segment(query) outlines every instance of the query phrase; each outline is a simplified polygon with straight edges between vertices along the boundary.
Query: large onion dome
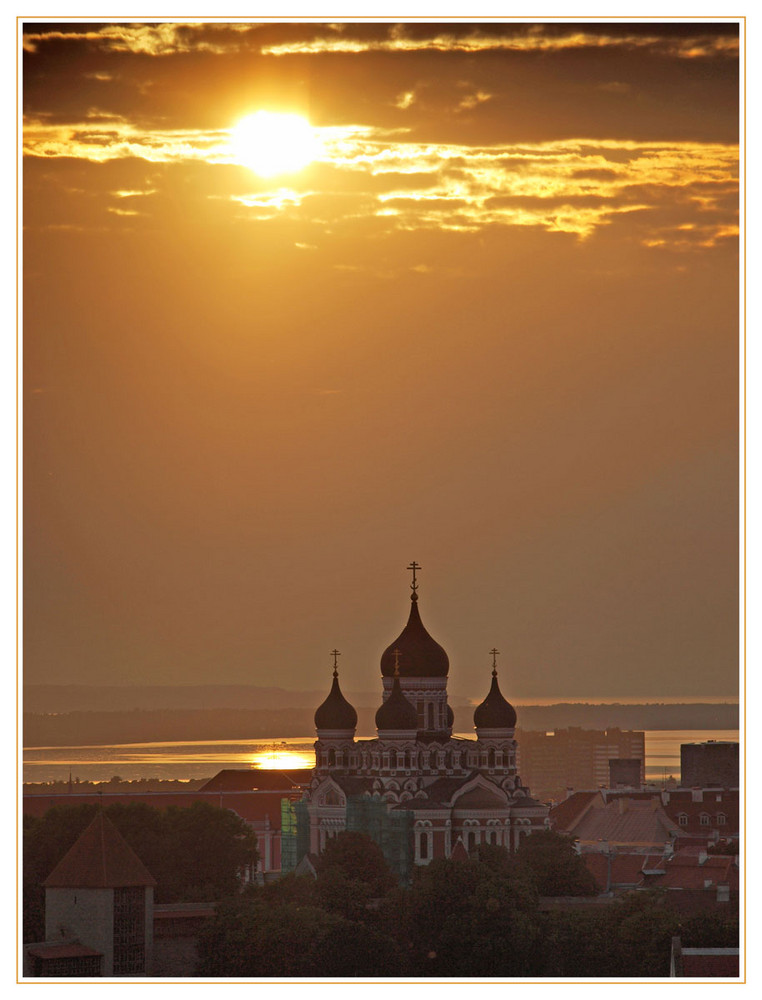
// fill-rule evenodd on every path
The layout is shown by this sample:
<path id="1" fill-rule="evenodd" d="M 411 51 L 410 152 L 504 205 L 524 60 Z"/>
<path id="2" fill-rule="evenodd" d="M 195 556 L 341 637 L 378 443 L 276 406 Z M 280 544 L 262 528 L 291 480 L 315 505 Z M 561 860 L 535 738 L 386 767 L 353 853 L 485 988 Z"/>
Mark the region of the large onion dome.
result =
<path id="1" fill-rule="evenodd" d="M 403 693 L 399 681 L 399 670 L 394 672 L 394 679 L 392 689 L 388 698 L 377 711 L 375 718 L 376 726 L 379 731 L 401 730 L 408 731 L 418 731 L 418 719 L 416 709 Z"/>
<path id="2" fill-rule="evenodd" d="M 394 676 L 394 650 L 399 649 L 402 663 L 400 669 L 402 677 L 447 677 L 449 668 L 449 660 L 444 648 L 430 636 L 422 623 L 417 603 L 418 597 L 415 591 L 411 596 L 411 607 L 408 622 L 396 640 L 387 647 L 381 658 L 381 672 L 384 677 Z"/>
<path id="3" fill-rule="evenodd" d="M 503 696 L 499 688 L 496 668 L 493 663 L 491 688 L 486 698 L 474 711 L 474 724 L 477 729 L 512 729 L 516 726 L 517 717 L 515 709 Z"/>
<path id="4" fill-rule="evenodd" d="M 344 731 L 355 730 L 357 723 L 357 714 L 355 709 L 344 697 L 339 686 L 337 667 L 334 664 L 333 681 L 330 693 L 326 699 L 315 712 L 314 721 L 317 730 L 323 730 Z"/>

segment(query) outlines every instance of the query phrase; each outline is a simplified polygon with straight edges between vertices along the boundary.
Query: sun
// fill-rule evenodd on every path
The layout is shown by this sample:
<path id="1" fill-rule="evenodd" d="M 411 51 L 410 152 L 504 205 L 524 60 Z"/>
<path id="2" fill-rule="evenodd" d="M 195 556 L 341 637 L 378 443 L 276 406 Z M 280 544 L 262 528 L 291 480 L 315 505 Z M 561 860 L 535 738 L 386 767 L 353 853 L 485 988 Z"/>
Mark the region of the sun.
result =
<path id="1" fill-rule="evenodd" d="M 270 177 L 280 174 L 296 172 L 317 158 L 321 152 L 321 144 L 314 129 L 305 118 L 294 114 L 278 113 L 261 110 L 240 120 L 232 129 L 230 141 L 232 153 L 237 162 L 248 167 L 261 176 Z"/>

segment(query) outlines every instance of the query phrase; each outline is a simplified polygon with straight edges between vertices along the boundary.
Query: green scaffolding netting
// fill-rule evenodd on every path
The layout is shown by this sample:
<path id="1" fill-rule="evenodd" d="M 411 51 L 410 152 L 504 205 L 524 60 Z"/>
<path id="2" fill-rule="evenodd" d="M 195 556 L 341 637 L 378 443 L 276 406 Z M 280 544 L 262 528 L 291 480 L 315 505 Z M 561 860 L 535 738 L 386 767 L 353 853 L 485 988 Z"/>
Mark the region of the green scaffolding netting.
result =
<path id="1" fill-rule="evenodd" d="M 413 813 L 405 810 L 390 811 L 382 798 L 363 796 L 351 796 L 347 798 L 346 829 L 363 833 L 371 837 L 380 847 L 388 864 L 401 883 L 407 883 L 411 877 L 413 864 Z M 310 822 L 307 803 L 303 800 L 295 802 L 285 799 L 281 799 L 281 868 L 284 873 L 294 871 L 299 862 L 310 849 Z"/>

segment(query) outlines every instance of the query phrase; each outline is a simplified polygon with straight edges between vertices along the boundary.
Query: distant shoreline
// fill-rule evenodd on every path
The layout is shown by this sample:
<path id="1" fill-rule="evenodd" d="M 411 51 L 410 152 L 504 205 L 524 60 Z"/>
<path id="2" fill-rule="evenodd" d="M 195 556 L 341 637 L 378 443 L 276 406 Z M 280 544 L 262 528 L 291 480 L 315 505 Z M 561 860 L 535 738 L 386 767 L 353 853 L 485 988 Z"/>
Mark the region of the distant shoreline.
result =
<path id="1" fill-rule="evenodd" d="M 71 711 L 58 713 L 26 712 L 23 719 L 23 747 L 99 746 L 131 743 L 301 738 L 314 731 L 314 708 L 293 708 L 227 708 L 100 711 Z M 518 729 L 547 730 L 575 727 L 590 729 L 678 730 L 726 730 L 739 728 L 739 705 L 727 703 L 664 704 L 648 703 L 629 705 L 618 703 L 561 703 L 548 706 L 522 706 L 518 708 Z M 358 738 L 374 735 L 375 708 L 358 708 Z M 464 733 L 472 728 L 472 708 L 455 704 L 455 729 Z"/>

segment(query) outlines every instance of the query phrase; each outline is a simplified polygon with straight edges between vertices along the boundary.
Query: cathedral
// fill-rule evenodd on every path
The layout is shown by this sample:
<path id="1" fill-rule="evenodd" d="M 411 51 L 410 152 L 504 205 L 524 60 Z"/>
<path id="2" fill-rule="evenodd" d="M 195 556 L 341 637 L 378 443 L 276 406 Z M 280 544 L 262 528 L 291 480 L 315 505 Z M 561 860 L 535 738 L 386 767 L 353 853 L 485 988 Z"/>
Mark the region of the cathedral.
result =
<path id="1" fill-rule="evenodd" d="M 414 561 L 408 623 L 380 657 L 384 699 L 375 716 L 377 738 L 355 740 L 357 713 L 340 690 L 337 663 L 338 651 L 334 651 L 333 683 L 329 695 L 316 711 L 315 770 L 303 804 L 303 846 L 317 855 L 330 837 L 345 829 L 362 830 L 380 843 L 390 864 L 404 877 L 413 865 L 427 865 L 433 858 L 466 857 L 479 843 L 493 843 L 514 850 L 523 836 L 548 827 L 548 807 L 534 800 L 516 772 L 516 711 L 500 692 L 496 664 L 497 650 L 493 649 L 491 687 L 473 715 L 476 740 L 453 736 L 454 717 L 447 698 L 448 654 L 425 629 L 420 615 L 416 571 L 421 568 Z"/>

